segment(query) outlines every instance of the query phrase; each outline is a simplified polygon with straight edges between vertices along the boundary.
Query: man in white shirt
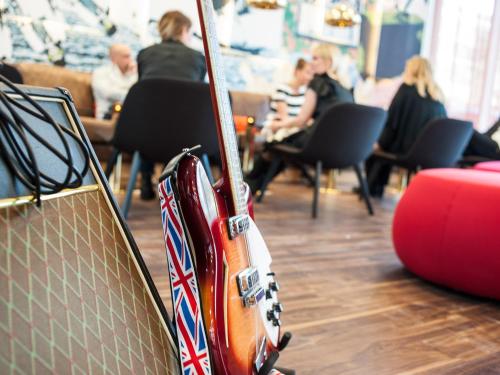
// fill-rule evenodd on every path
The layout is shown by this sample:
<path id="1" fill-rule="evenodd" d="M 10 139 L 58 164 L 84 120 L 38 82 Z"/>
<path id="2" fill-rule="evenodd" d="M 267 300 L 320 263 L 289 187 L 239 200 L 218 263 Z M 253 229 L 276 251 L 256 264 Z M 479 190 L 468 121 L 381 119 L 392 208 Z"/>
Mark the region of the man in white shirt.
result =
<path id="1" fill-rule="evenodd" d="M 109 50 L 109 56 L 111 64 L 104 65 L 95 70 L 92 76 L 92 86 L 96 107 L 96 118 L 104 118 L 110 111 L 111 106 L 116 102 L 123 102 L 129 89 L 138 79 L 137 72 L 137 67 L 129 47 L 122 44 L 113 44 Z"/>

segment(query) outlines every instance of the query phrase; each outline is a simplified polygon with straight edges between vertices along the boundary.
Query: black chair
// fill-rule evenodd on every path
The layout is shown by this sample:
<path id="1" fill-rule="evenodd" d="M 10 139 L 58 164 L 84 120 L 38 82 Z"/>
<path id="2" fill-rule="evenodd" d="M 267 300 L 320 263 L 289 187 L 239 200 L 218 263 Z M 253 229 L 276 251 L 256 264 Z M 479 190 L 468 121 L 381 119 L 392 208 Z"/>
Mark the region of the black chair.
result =
<path id="1" fill-rule="evenodd" d="M 472 122 L 464 121 L 448 118 L 442 118 L 430 121 L 423 129 L 410 149 L 406 154 L 395 154 L 377 150 L 372 154 L 378 158 L 384 160 L 393 165 L 407 169 L 407 181 L 409 181 L 412 175 L 420 169 L 439 168 L 453 167 L 458 163 L 473 133 Z"/>
<path id="2" fill-rule="evenodd" d="M 257 201 L 262 201 L 268 185 L 284 161 L 297 164 L 316 166 L 316 171 L 314 181 L 314 190 L 312 210 L 312 217 L 317 218 L 319 188 L 322 168 L 335 169 L 341 169 L 349 167 L 353 167 L 359 180 L 361 193 L 365 201 L 369 214 L 373 216 L 373 209 L 369 197 L 367 182 L 364 174 L 363 163 L 373 150 L 373 146 L 382 131 L 385 119 L 385 111 L 379 108 L 371 107 L 350 103 L 340 103 L 332 106 L 318 119 L 305 146 L 301 149 L 284 144 L 279 144 L 272 146 L 273 160 L 261 186 Z"/>
<path id="3" fill-rule="evenodd" d="M 461 160 L 458 162 L 459 166 L 464 168 L 471 167 L 480 162 L 493 161 L 498 160 L 498 145 L 491 139 L 496 132 L 500 129 L 500 117 L 494 125 L 489 128 L 486 132 L 482 134 L 474 132 Z"/>
<path id="4" fill-rule="evenodd" d="M 133 154 L 130 176 L 124 201 L 122 207 L 123 215 L 127 217 L 131 202 L 132 194 L 139 170 L 141 158 L 154 162 L 167 163 L 184 148 L 191 147 L 198 144 L 202 145 L 200 153 L 210 179 L 212 179 L 208 162 L 208 156 L 218 158 L 219 152 L 217 136 L 209 86 L 205 83 L 164 79 L 150 79 L 137 82 L 130 90 L 125 99 L 112 141 L 113 151 L 108 162 L 105 173 L 109 179 L 119 154 L 123 152 Z"/>
<path id="5" fill-rule="evenodd" d="M 485 133 L 488 137 L 492 137 L 500 128 L 500 117 L 499 117 L 494 125 L 489 128 Z"/>
<path id="6" fill-rule="evenodd" d="M 14 66 L 4 63 L 0 62 L 0 74 L 7 78 L 8 79 L 13 83 L 18 84 L 23 84 L 23 78 L 21 74 L 18 69 Z"/>

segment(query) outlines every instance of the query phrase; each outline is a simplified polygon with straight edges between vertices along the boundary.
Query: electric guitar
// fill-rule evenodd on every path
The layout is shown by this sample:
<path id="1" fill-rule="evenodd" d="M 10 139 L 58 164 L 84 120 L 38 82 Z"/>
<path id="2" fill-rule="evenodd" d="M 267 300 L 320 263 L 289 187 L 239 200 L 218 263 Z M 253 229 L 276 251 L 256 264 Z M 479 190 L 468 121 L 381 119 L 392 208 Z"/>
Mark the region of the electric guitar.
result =
<path id="1" fill-rule="evenodd" d="M 201 162 L 186 149 L 169 163 L 160 179 L 159 188 L 164 234 L 166 244 L 181 370 L 183 374 L 263 375 L 281 373 L 273 368 L 279 351 L 284 349 L 291 337 L 290 332 L 280 336 L 280 313 L 284 310 L 277 297 L 279 287 L 270 268 L 271 258 L 265 243 L 254 222 L 251 198 L 248 187 L 243 181 L 233 120 L 215 30 L 212 0 L 197 0 L 218 135 L 223 169 L 222 178 L 212 187 Z"/>

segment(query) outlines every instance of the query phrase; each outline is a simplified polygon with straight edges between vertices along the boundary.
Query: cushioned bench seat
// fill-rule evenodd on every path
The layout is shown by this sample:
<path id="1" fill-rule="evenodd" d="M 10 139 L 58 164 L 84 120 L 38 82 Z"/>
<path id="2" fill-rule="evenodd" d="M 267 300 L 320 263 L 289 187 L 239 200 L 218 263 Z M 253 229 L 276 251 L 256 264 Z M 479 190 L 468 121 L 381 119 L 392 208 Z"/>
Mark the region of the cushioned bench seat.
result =
<path id="1" fill-rule="evenodd" d="M 486 162 L 482 162 L 475 165 L 474 168 L 475 170 L 479 170 L 495 172 L 500 172 L 500 161 L 488 161 Z"/>
<path id="2" fill-rule="evenodd" d="M 409 270 L 425 279 L 451 288 L 481 296 L 500 299 L 500 173 L 471 170 L 449 169 L 434 169 L 420 172 L 412 181 L 396 209 L 393 225 L 393 238 L 396 251 L 400 259 Z"/>

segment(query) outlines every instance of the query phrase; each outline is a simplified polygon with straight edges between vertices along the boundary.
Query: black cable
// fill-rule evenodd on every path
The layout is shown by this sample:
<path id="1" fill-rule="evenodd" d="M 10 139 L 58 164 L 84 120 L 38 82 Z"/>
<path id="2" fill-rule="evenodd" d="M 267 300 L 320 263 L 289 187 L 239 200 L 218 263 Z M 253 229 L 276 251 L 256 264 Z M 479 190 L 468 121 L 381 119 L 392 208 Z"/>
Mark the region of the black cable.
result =
<path id="1" fill-rule="evenodd" d="M 47 195 L 56 193 L 67 188 L 76 188 L 82 185 L 84 177 L 89 169 L 89 151 L 86 145 L 75 132 L 59 124 L 35 101 L 6 78 L 0 74 L 0 82 L 10 88 L 14 94 L 21 96 L 32 108 L 9 96 L 4 91 L 0 91 L 0 155 L 11 172 L 28 190 L 32 191 L 37 205 L 41 205 L 41 194 Z M 35 141 L 62 162 L 65 168 L 64 178 L 57 179 L 42 171 L 33 150 L 33 141 Z M 45 139 L 36 132 L 27 122 L 24 118 L 26 114 L 34 117 L 44 122 L 55 131 L 57 139 Z M 69 140 L 77 145 L 83 156 L 84 162 L 80 170 L 74 165 Z M 53 146 L 58 140 L 62 145 L 62 149 Z"/>

